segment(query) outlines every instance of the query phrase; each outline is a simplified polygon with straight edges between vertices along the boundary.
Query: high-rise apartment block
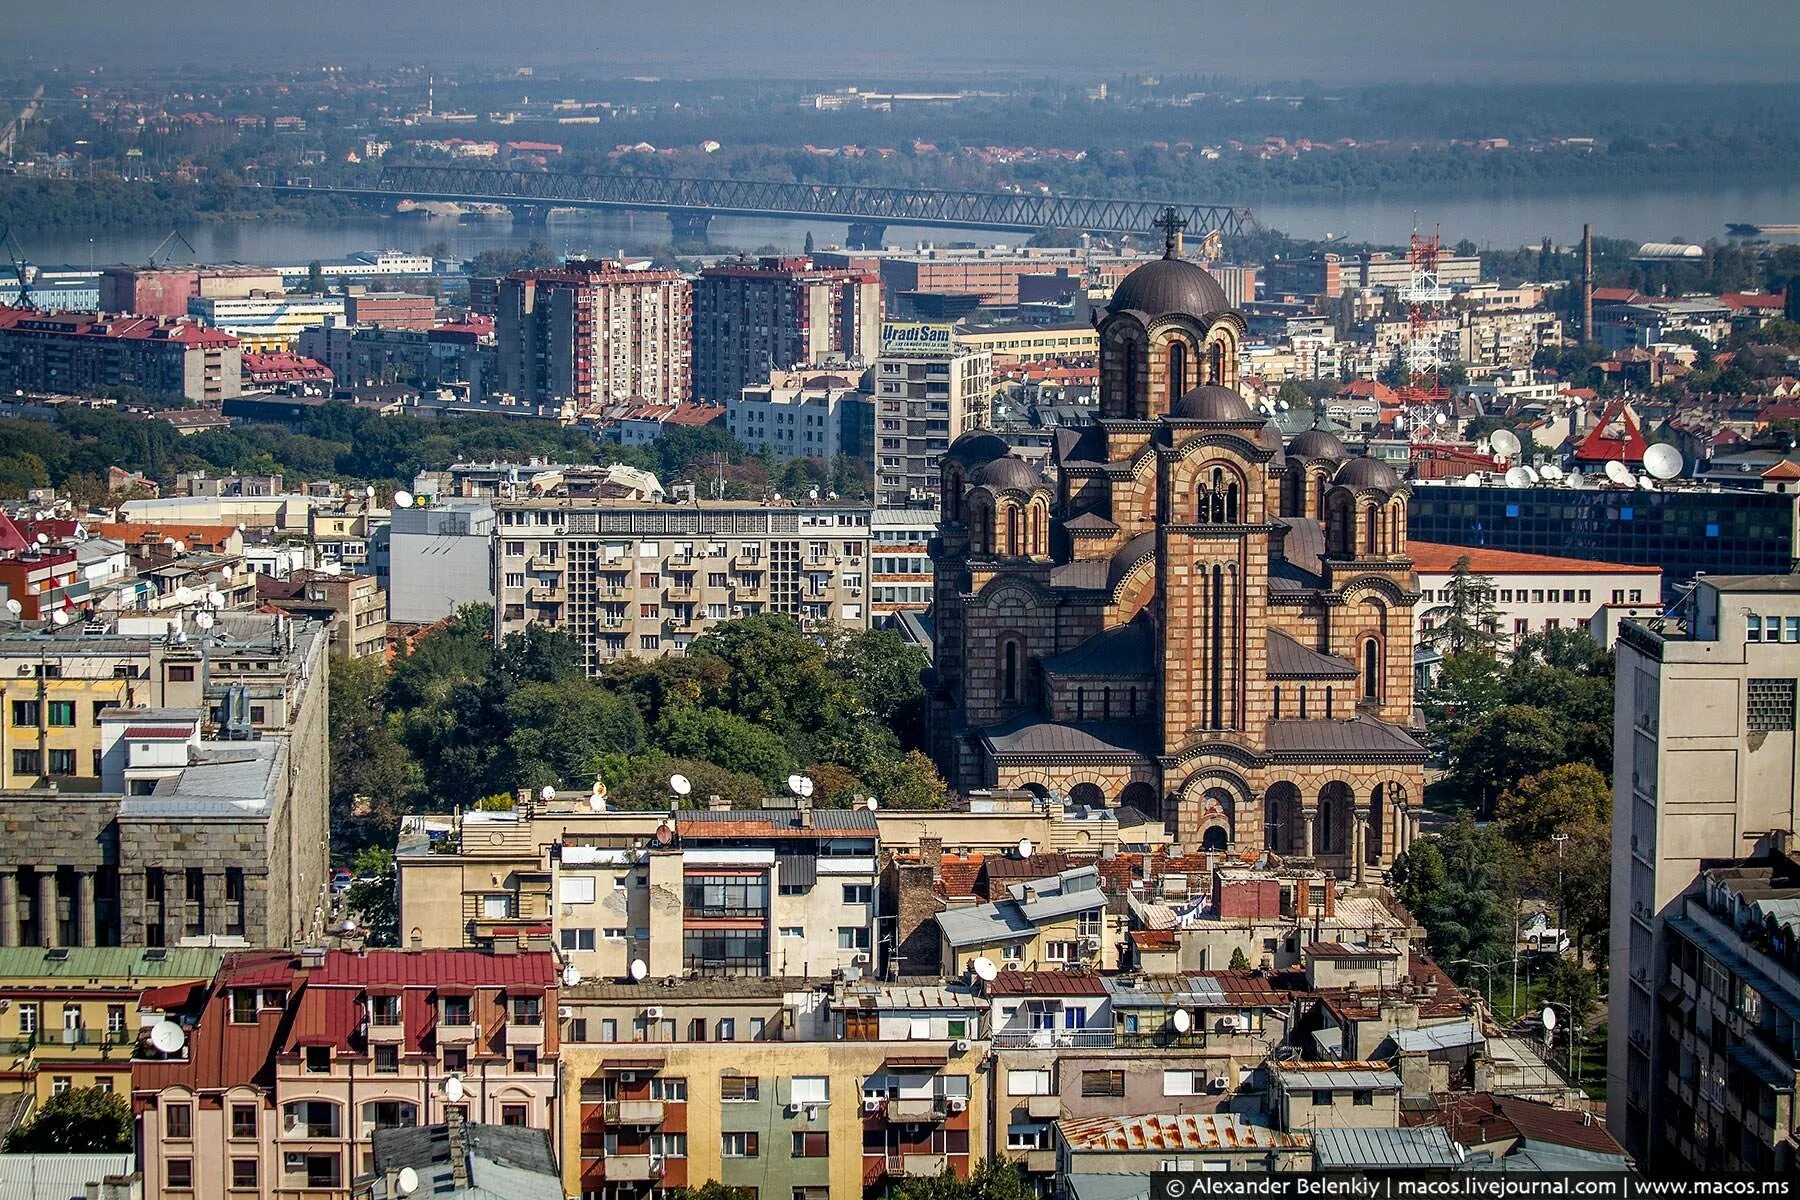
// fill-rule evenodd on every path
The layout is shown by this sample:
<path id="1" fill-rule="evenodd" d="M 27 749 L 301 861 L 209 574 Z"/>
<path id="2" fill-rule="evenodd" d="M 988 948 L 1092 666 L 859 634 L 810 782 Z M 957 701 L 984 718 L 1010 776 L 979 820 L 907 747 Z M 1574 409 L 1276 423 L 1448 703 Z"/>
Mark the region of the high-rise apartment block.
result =
<path id="1" fill-rule="evenodd" d="M 938 459 L 958 435 L 987 423 L 992 356 L 989 352 L 957 343 L 952 325 L 895 322 L 884 325 L 881 354 L 876 371 L 876 475 L 878 503 L 884 506 L 936 503 L 938 495 Z"/>
<path id="2" fill-rule="evenodd" d="M 535 622 L 566 630 L 581 640 L 590 669 L 619 658 L 681 653 L 693 639 L 722 621 L 764 613 L 786 613 L 809 627 L 832 623 L 860 629 L 868 626 L 867 570 L 870 509 L 865 505 L 768 506 L 731 501 L 670 504 L 601 500 L 575 501 L 565 498 L 497 502 L 493 574 L 497 586 L 496 633 L 502 637 Z"/>
<path id="3" fill-rule="evenodd" d="M 753 263 L 747 260 L 704 268 L 694 286 L 694 398 L 725 403 L 750 386 L 767 381 L 771 373 L 837 359 L 865 364 L 878 353 L 882 310 L 880 278 L 874 271 L 816 267 L 808 257 L 763 257 Z"/>
<path id="4" fill-rule="evenodd" d="M 1800 1058 L 1791 940 L 1785 966 L 1767 970 L 1783 950 L 1763 952 L 1764 969 L 1745 969 L 1758 956 L 1733 947 L 1750 902 L 1726 903 L 1719 892 L 1744 885 L 1714 878 L 1715 868 L 1763 851 L 1781 852 L 1800 818 L 1796 771 L 1796 681 L 1800 679 L 1800 575 L 1704 577 L 1667 620 L 1624 623 L 1617 643 L 1614 786 L 1608 1126 L 1634 1156 L 1654 1166 L 1774 1169 L 1770 1148 L 1785 1142 L 1792 1169 L 1793 1087 Z M 1780 1077 L 1783 1096 L 1763 1094 L 1771 1077 Z M 1750 940 L 1769 933 L 1758 916 Z M 1700 1002 L 1701 987 L 1722 1003 Z"/>
<path id="5" fill-rule="evenodd" d="M 691 284 L 679 271 L 630 270 L 612 263 L 575 261 L 555 270 L 515 272 L 501 281 L 497 327 L 500 390 L 527 404 L 571 402 L 583 408 L 633 401 L 673 403 L 689 399 L 691 379 Z"/>

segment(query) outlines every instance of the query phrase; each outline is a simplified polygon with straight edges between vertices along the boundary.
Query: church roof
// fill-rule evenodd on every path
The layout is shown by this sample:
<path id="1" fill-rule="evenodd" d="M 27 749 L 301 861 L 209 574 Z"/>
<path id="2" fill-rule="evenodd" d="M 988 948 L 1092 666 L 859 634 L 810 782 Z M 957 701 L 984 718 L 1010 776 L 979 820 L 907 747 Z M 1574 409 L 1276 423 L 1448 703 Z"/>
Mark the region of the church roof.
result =
<path id="1" fill-rule="evenodd" d="M 945 453 L 944 458 L 968 464 L 982 464 L 1007 456 L 1011 449 L 1007 442 L 996 434 L 982 431 L 972 431 L 957 438 Z"/>
<path id="2" fill-rule="evenodd" d="M 1364 454 L 1350 458 L 1337 469 L 1332 480 L 1333 485 L 1354 488 L 1374 488 L 1386 491 L 1393 491 L 1402 487 L 1402 481 L 1390 465 Z"/>
<path id="3" fill-rule="evenodd" d="M 1141 561 L 1154 556 L 1156 544 L 1155 531 L 1146 531 L 1134 537 L 1114 553 L 1108 566 L 1106 585 L 1110 589 L 1121 583 Z"/>
<path id="4" fill-rule="evenodd" d="M 1267 632 L 1267 674 L 1271 678 L 1355 678 L 1358 672 L 1352 664 L 1340 658 L 1321 653 L 1305 646 L 1290 636 L 1270 628 Z"/>
<path id="5" fill-rule="evenodd" d="M 1090 423 L 1079 428 L 1059 427 L 1054 434 L 1057 461 L 1067 465 L 1078 464 L 1104 465 L 1106 460 L 1103 431 L 1097 423 Z"/>
<path id="6" fill-rule="evenodd" d="M 1076 534 L 1092 533 L 1101 534 L 1116 532 L 1119 528 L 1115 523 L 1095 512 L 1082 512 L 1063 521 L 1063 527 L 1070 532 Z"/>
<path id="7" fill-rule="evenodd" d="M 1181 395 L 1170 408 L 1168 416 L 1175 419 L 1223 423 L 1248 423 L 1263 424 L 1262 420 L 1239 393 L 1230 388 L 1218 385 L 1200 385 Z"/>
<path id="8" fill-rule="evenodd" d="M 1403 729 L 1360 714 L 1350 721 L 1285 719 L 1269 721 L 1267 729 L 1267 746 L 1273 758 L 1338 757 L 1373 757 L 1423 761 L 1427 752 Z"/>
<path id="9" fill-rule="evenodd" d="M 1283 517 L 1278 520 L 1288 530 L 1282 541 L 1282 555 L 1287 563 L 1315 579 L 1309 586 L 1317 586 L 1322 579 L 1324 569 L 1325 543 L 1323 525 L 1317 518 Z"/>
<path id="10" fill-rule="evenodd" d="M 1079 559 L 1071 562 L 1054 565 L 1050 571 L 1049 583 L 1052 587 L 1083 590 L 1105 590 L 1108 586 L 1108 561 L 1097 559 Z"/>
<path id="11" fill-rule="evenodd" d="M 1167 256 L 1134 269 L 1118 286 L 1108 306 L 1108 312 L 1136 311 L 1151 319 L 1172 313 L 1183 314 L 1199 318 L 1229 311 L 1232 306 L 1219 282 L 1200 265 L 1173 257 L 1172 247 Z"/>
<path id="12" fill-rule="evenodd" d="M 1153 733 L 1143 725 L 1129 722 L 1100 722 L 1060 723 L 1027 714 L 1004 724 L 981 731 L 980 736 L 991 754 L 1008 758 L 1058 756 L 1092 757 L 1097 756 L 1120 756 L 1143 757 L 1154 753 Z"/>
<path id="13" fill-rule="evenodd" d="M 1009 455 L 989 462 L 978 469 L 971 478 L 976 484 L 998 490 L 1016 489 L 1028 491 L 1048 486 L 1047 481 L 1037 470 L 1016 456 Z"/>
<path id="14" fill-rule="evenodd" d="M 1155 660 L 1154 630 L 1148 620 L 1138 618 L 1125 625 L 1101 631 L 1072 649 L 1045 661 L 1042 665 L 1045 675 L 1060 678 L 1108 678 L 1151 674 Z"/>
<path id="15" fill-rule="evenodd" d="M 1340 439 L 1324 429 L 1314 428 L 1301 432 L 1288 444 L 1287 452 L 1290 457 L 1305 459 L 1322 459 L 1339 462 L 1348 456 L 1348 451 Z"/>

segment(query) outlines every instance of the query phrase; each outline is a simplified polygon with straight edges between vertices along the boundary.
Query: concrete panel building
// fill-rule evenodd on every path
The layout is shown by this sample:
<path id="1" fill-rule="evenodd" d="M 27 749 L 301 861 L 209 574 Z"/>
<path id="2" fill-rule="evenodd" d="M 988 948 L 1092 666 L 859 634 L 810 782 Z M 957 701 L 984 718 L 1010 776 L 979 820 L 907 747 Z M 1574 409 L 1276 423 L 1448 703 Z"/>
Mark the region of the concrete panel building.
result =
<path id="1" fill-rule="evenodd" d="M 1697 1051 L 1690 1038 L 1667 1031 L 1686 1022 L 1693 996 L 1683 990 L 1705 975 L 1691 950 L 1683 960 L 1670 944 L 1670 918 L 1685 918 L 1712 930 L 1708 917 L 1682 898 L 1701 886 L 1703 872 L 1778 844 L 1800 825 L 1800 760 L 1796 744 L 1796 681 L 1800 679 L 1800 576 L 1703 577 L 1669 620 L 1624 623 L 1617 644 L 1614 769 L 1610 1028 L 1627 1034 L 1608 1041 L 1608 1126 L 1635 1158 L 1651 1164 L 1721 1165 L 1722 1141 L 1712 1136 L 1725 1096 L 1711 1070 L 1728 1071 L 1711 1043 Z M 1707 939 L 1690 936 L 1717 964 L 1731 956 L 1712 952 Z M 1670 988 L 1674 960 L 1693 968 Z M 1696 1061 L 1710 1072 L 1695 1086 Z M 1708 895 L 1700 908 L 1713 911 L 1718 897 Z M 1724 984 L 1708 978 L 1708 989 L 1722 993 Z M 1699 1161 L 1682 1157 L 1691 1146 Z"/>
<path id="2" fill-rule="evenodd" d="M 951 325 L 891 322 L 884 326 L 881 356 L 875 371 L 876 402 L 875 467 L 877 503 L 883 507 L 928 506 L 938 501 L 938 461 L 956 437 L 989 423 L 987 399 L 993 365 L 990 352 L 957 343 Z"/>
<path id="3" fill-rule="evenodd" d="M 584 411 L 624 402 L 676 403 L 688 400 L 691 392 L 691 286 L 686 277 L 675 271 L 629 270 L 612 263 L 572 262 L 559 270 L 515 272 L 501 281 L 496 331 L 499 389 L 527 405 L 572 403 Z"/>
<path id="4" fill-rule="evenodd" d="M 879 349 L 882 310 L 880 278 L 875 272 L 849 268 L 824 268 L 805 257 L 768 257 L 724 263 L 702 269 L 693 286 L 693 396 L 700 402 L 725 403 L 775 373 L 834 360 L 861 365 L 872 361 Z"/>
<path id="5" fill-rule="evenodd" d="M 495 526 L 493 506 L 487 502 L 450 500 L 425 508 L 412 507 L 393 510 L 388 535 L 388 619 L 396 623 L 428 624 L 450 616 L 463 604 L 494 604 L 491 539 Z"/>
<path id="6" fill-rule="evenodd" d="M 242 344 L 229 333 L 208 329 L 187 320 L 71 313 L 42 314 L 28 310 L 0 308 L 0 391 L 48 394 L 84 394 L 111 387 L 135 387 L 165 396 L 179 396 L 198 403 L 216 404 L 241 394 Z"/>

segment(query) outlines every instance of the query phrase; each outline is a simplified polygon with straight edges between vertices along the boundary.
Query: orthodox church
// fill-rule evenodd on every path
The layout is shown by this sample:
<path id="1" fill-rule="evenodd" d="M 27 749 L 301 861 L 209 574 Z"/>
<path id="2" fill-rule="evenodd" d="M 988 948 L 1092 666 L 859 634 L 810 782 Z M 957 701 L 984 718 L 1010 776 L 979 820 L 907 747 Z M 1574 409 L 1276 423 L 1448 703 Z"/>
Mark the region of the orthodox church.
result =
<path id="1" fill-rule="evenodd" d="M 935 574 L 929 720 L 932 751 L 947 779 L 959 790 L 998 787 L 1064 794 L 1072 803 L 1132 806 L 1163 822 L 1183 850 L 1273 851 L 1349 875 L 1387 867 L 1414 835 L 1425 753 L 1414 737 L 1413 609 L 1419 598 L 1406 540 L 1408 490 L 1387 464 L 1352 454 L 1331 434 L 1312 429 L 1288 441 L 1235 390 L 1244 319 L 1205 268 L 1182 259 L 1173 227 L 1164 257 L 1130 273 L 1099 320 L 1100 414 L 1087 428 L 1059 430 L 1052 452 L 1054 484 L 992 432 L 965 433 L 941 459 L 941 525 L 932 546 Z"/>

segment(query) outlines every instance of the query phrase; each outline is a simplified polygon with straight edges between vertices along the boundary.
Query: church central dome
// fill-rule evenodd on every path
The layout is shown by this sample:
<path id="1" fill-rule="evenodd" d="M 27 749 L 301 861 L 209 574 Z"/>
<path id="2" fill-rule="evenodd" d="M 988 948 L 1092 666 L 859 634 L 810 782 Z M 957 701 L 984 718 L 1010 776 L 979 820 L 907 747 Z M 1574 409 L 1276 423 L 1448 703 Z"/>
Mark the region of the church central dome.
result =
<path id="1" fill-rule="evenodd" d="M 1204 317 L 1228 311 L 1233 307 L 1217 280 L 1201 266 L 1172 256 L 1172 249 L 1164 258 L 1148 263 L 1132 271 L 1119 285 L 1107 307 L 1107 312 L 1136 311 L 1151 319 L 1172 313 Z"/>

